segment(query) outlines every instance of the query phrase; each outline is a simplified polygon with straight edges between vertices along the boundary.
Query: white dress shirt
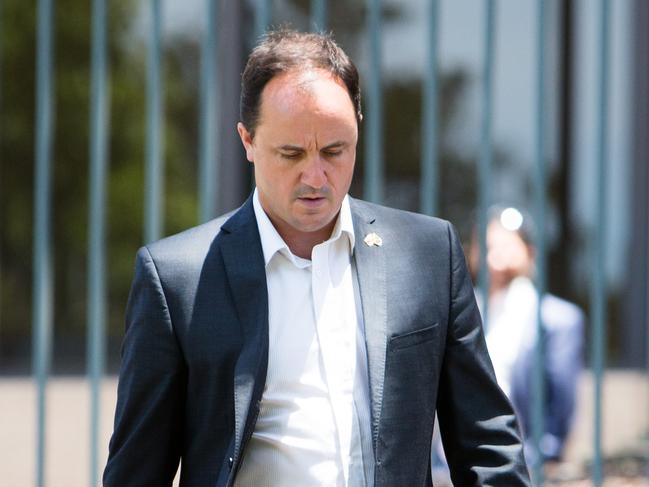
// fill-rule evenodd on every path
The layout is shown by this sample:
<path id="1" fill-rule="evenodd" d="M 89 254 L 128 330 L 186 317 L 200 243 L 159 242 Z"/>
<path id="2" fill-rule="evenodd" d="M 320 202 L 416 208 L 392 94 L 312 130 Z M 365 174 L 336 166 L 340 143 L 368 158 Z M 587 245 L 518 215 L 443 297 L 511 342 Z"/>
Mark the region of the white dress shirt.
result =
<path id="1" fill-rule="evenodd" d="M 265 259 L 269 309 L 269 352 L 267 376 L 256 426 L 246 449 L 241 469 L 237 476 L 236 486 L 306 487 L 311 486 L 372 486 L 374 461 L 372 452 L 366 352 L 360 303 L 352 262 L 355 239 L 348 197 L 344 198 L 331 238 L 313 248 L 310 260 L 293 255 L 262 208 L 255 189 L 253 203 Z"/>
<path id="2" fill-rule="evenodd" d="M 537 292 L 532 282 L 527 277 L 517 277 L 506 288 L 490 298 L 488 307 L 487 328 L 485 337 L 487 346 L 499 386 L 507 396 L 511 398 L 512 382 L 512 376 L 520 354 L 528 353 L 529 349 L 534 347 L 536 339 L 536 332 L 538 297 Z M 476 292 L 478 304 L 483 312 L 482 297 L 480 293 Z"/>

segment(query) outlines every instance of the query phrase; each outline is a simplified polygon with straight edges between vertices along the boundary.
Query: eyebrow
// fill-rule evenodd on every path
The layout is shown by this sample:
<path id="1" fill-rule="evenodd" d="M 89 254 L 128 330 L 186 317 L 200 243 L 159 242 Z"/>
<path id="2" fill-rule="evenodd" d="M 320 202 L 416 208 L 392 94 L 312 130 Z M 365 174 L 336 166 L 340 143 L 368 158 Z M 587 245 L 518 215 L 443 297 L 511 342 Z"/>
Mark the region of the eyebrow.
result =
<path id="1" fill-rule="evenodd" d="M 278 147 L 277 149 L 281 151 L 288 151 L 297 152 L 305 150 L 301 147 L 288 144 L 286 144 Z"/>
<path id="2" fill-rule="evenodd" d="M 278 147 L 278 150 L 285 151 L 301 152 L 305 150 L 303 147 L 289 144 L 285 144 Z M 329 150 L 337 148 L 341 148 L 346 147 L 349 143 L 342 141 L 336 141 L 326 146 L 321 148 L 320 150 Z"/>
<path id="3" fill-rule="evenodd" d="M 326 150 L 342 148 L 347 147 L 348 143 L 344 141 L 336 141 L 320 149 L 321 150 Z"/>

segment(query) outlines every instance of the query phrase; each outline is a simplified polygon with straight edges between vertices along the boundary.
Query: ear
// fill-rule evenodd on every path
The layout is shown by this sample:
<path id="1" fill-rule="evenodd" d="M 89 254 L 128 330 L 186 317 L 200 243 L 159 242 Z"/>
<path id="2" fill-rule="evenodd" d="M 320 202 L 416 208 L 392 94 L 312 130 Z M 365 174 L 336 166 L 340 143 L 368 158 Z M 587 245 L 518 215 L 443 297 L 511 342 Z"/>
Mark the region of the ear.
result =
<path id="1" fill-rule="evenodd" d="M 238 121 L 237 126 L 237 130 L 241 139 L 243 145 L 246 152 L 246 157 L 248 161 L 254 163 L 254 150 L 252 137 L 250 133 L 242 123 Z"/>

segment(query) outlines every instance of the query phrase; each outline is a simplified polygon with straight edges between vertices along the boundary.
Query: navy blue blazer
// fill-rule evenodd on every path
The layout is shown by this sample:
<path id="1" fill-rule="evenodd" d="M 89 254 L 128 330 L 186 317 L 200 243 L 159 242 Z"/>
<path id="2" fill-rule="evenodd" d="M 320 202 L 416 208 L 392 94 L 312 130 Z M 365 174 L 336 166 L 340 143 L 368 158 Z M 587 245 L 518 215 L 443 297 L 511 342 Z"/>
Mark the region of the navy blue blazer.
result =
<path id="1" fill-rule="evenodd" d="M 251 198 L 237 212 L 139 249 L 127 311 L 114 429 L 103 484 L 114 487 L 171 485 L 180 460 L 180 486 L 231 486 L 255 425 L 264 388 L 268 351 L 268 303 L 263 255 Z M 496 485 L 509 487 L 530 485 L 515 417 L 510 404 L 497 385 L 484 340 L 481 322 L 460 242 L 450 224 L 442 220 L 351 200 L 356 243 L 354 254 L 365 326 L 372 420 L 371 428 L 375 459 L 375 486 L 430 486 L 431 441 L 436 410 L 453 481 L 458 486 Z M 381 247 L 363 244 L 364 236 L 373 231 L 382 238 Z"/>

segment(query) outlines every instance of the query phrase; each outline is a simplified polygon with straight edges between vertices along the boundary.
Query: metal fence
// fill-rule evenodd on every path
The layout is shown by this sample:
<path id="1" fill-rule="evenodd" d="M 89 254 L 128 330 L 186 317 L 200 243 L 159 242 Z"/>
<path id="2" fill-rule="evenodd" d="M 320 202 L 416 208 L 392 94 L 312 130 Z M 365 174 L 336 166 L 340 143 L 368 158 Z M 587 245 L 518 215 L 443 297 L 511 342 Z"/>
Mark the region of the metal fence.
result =
<path id="1" fill-rule="evenodd" d="M 51 253 L 51 152 L 53 133 L 53 67 L 55 47 L 53 42 L 54 0 L 38 0 L 37 72 L 35 160 L 33 288 L 33 369 L 38 393 L 37 485 L 44 486 L 46 386 L 50 370 L 52 343 L 52 303 L 53 283 Z M 105 351 L 106 251 L 106 185 L 109 94 L 107 88 L 109 74 L 106 43 L 107 29 L 106 0 L 93 0 L 91 110 L 89 247 L 88 270 L 88 375 L 91 386 L 91 460 L 89 485 L 96 485 L 99 479 L 98 450 L 99 384 L 104 374 Z M 594 457 L 592 475 L 594 485 L 601 486 L 603 481 L 601 435 L 602 411 L 601 402 L 607 316 L 604 265 L 606 258 L 606 175 L 610 40 L 610 0 L 599 0 L 591 5 L 599 10 L 599 59 L 597 99 L 592 102 L 598 106 L 597 191 L 597 233 L 591 244 L 593 278 L 590 298 L 592 314 L 591 363 L 595 378 Z M 152 21 L 150 25 L 147 90 L 146 196 L 145 241 L 150 242 L 160 237 L 164 188 L 162 149 L 164 145 L 161 58 L 161 0 L 148 0 Z M 206 33 L 203 40 L 200 129 L 200 198 L 201 220 L 214 217 L 217 186 L 218 141 L 212 136 L 217 130 L 219 68 L 216 64 L 217 1 L 205 0 Z M 370 63 L 365 100 L 367 106 L 364 193 L 367 200 L 383 201 L 385 177 L 383 159 L 383 119 L 381 69 L 381 0 L 368 0 L 366 6 Z M 439 1 L 429 0 L 428 5 L 428 54 L 423 94 L 421 181 L 421 212 L 436 214 L 439 190 L 438 159 L 438 89 L 437 54 Z M 484 22 L 481 143 L 479 162 L 479 222 L 482 256 L 486 250 L 486 212 L 489 204 L 493 153 L 492 128 L 494 41 L 497 0 L 484 0 Z M 535 85 L 536 175 L 534 179 L 535 215 L 539 226 L 545 221 L 547 185 L 545 149 L 547 133 L 545 40 L 548 1 L 537 0 L 535 41 L 536 77 Z M 543 350 L 539 347 L 537 353 L 536 398 L 534 438 L 540 442 L 544 406 L 542 380 Z M 545 233 L 541 227 L 536 244 L 538 255 L 537 291 L 542 295 L 546 288 L 546 260 Z M 270 1 L 256 0 L 255 33 L 261 34 L 270 23 Z M 311 0 L 312 25 L 320 29 L 327 27 L 327 1 Z M 541 463 L 532 464 L 535 485 L 543 482 Z M 488 278 L 483 265 L 479 286 L 486 290 Z M 543 333 L 539 318 L 538 333 Z"/>

